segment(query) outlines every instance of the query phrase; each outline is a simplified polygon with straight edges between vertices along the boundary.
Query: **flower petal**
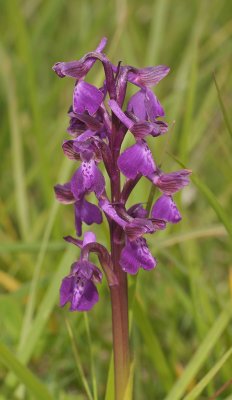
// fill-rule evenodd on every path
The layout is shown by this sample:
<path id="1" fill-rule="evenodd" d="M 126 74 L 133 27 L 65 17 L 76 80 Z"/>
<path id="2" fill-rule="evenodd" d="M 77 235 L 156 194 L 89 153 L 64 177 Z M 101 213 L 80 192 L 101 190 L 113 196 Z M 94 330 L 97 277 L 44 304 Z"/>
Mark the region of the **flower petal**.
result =
<path id="1" fill-rule="evenodd" d="M 67 204 L 71 204 L 75 202 L 75 199 L 73 194 L 71 190 L 71 186 L 70 182 L 68 182 L 63 185 L 57 184 L 54 188 L 56 198 L 60 203 Z"/>
<path id="2" fill-rule="evenodd" d="M 156 121 L 154 120 L 158 117 L 161 117 L 165 115 L 164 109 L 163 108 L 157 97 L 155 95 L 151 90 L 147 88 L 146 91 L 145 101 L 145 105 L 148 117 L 150 121 Z"/>
<path id="3" fill-rule="evenodd" d="M 129 129 L 133 126 L 133 121 L 129 118 L 126 115 L 119 106 L 117 102 L 116 101 L 111 99 L 111 100 L 108 101 L 109 106 L 113 112 L 124 125 Z"/>
<path id="4" fill-rule="evenodd" d="M 97 206 L 85 200 L 83 200 L 82 208 L 81 213 L 82 219 L 87 225 L 91 225 L 93 223 L 101 224 L 102 222 L 102 216 L 101 212 Z"/>
<path id="5" fill-rule="evenodd" d="M 106 215 L 116 222 L 120 226 L 124 229 L 127 224 L 127 222 L 120 217 L 115 209 L 111 203 L 106 199 L 100 199 L 99 204 L 99 205 Z"/>
<path id="6" fill-rule="evenodd" d="M 138 272 L 139 266 L 146 270 L 153 269 L 156 265 L 156 261 L 151 254 L 148 248 L 146 240 L 143 238 L 138 238 L 132 242 L 128 240 L 126 245 L 122 251 L 120 259 L 120 264 L 125 272 L 132 274 L 136 274 Z"/>
<path id="7" fill-rule="evenodd" d="M 139 203 L 134 205 L 127 210 L 128 214 L 134 218 L 145 218 L 147 216 L 148 212 L 143 208 L 142 203 Z"/>
<path id="8" fill-rule="evenodd" d="M 147 120 L 147 112 L 145 106 L 145 91 L 143 90 L 139 90 L 141 91 L 136 92 L 130 99 L 127 106 L 127 111 L 132 112 L 139 120 L 143 120 L 143 121 Z"/>
<path id="9" fill-rule="evenodd" d="M 82 259 L 72 264 L 74 265 L 71 266 L 71 274 L 74 275 L 84 278 L 88 280 L 91 280 L 93 275 L 98 277 L 98 279 L 99 283 L 102 279 L 102 272 L 92 263 L 88 261 Z"/>
<path id="10" fill-rule="evenodd" d="M 62 145 L 62 148 L 64 153 L 69 159 L 74 160 L 80 160 L 80 152 L 77 152 L 74 146 L 75 140 L 65 140 Z"/>
<path id="11" fill-rule="evenodd" d="M 151 233 L 155 232 L 156 228 L 153 224 L 152 220 L 144 218 L 135 218 L 135 219 L 127 224 L 125 228 L 125 232 L 128 237 L 130 240 L 134 240 L 143 235 L 148 233 L 152 234 Z"/>
<path id="12" fill-rule="evenodd" d="M 99 299 L 99 295 L 97 290 L 94 284 L 90 281 L 86 283 L 85 289 L 79 302 L 76 308 L 74 310 L 73 307 L 73 303 L 70 309 L 72 311 L 78 310 L 79 311 L 88 311 L 97 303 Z"/>
<path id="13" fill-rule="evenodd" d="M 60 306 L 63 307 L 67 302 L 71 301 L 72 297 L 72 293 L 74 281 L 74 277 L 72 276 L 68 277 L 65 277 L 62 281 L 60 289 Z"/>
<path id="14" fill-rule="evenodd" d="M 101 195 L 104 190 L 105 186 L 105 181 L 103 176 L 101 172 L 95 164 L 94 160 L 90 159 L 92 160 L 82 162 L 81 167 L 77 169 L 73 176 L 71 180 L 71 189 L 76 199 L 79 200 L 86 193 L 94 191 L 97 197 Z"/>
<path id="15" fill-rule="evenodd" d="M 83 59 L 67 62 L 57 62 L 52 68 L 58 76 L 62 78 L 66 76 L 72 77 L 78 79 L 79 79 L 85 76 L 91 68 L 97 59 L 93 58 L 86 58 L 87 55 L 82 58 Z M 100 42 L 95 51 L 98 53 L 102 52 L 106 44 L 107 40 L 107 39 L 103 37 Z"/>
<path id="16" fill-rule="evenodd" d="M 102 221 L 102 216 L 100 211 L 98 207 L 94 204 L 90 203 L 83 198 L 75 203 L 75 222 L 77 235 L 80 236 L 82 233 L 82 222 L 84 222 L 88 225 L 90 225 L 94 223 L 100 224 Z"/>
<path id="17" fill-rule="evenodd" d="M 118 160 L 118 167 L 127 178 L 134 179 L 140 172 L 144 176 L 151 177 L 156 170 L 155 162 L 154 162 L 152 154 L 146 142 L 141 140 L 135 144 L 125 150 L 120 156 Z"/>
<path id="18" fill-rule="evenodd" d="M 84 233 L 83 243 L 83 247 L 89 243 L 97 242 L 96 241 L 96 237 L 94 233 L 90 231 L 88 231 Z"/>
<path id="19" fill-rule="evenodd" d="M 102 102 L 104 97 L 103 93 L 94 86 L 84 81 L 79 81 L 76 85 L 74 89 L 73 96 L 73 109 L 75 113 L 84 113 L 84 111 L 88 111 L 90 115 L 93 115 L 98 109 Z"/>
<path id="20" fill-rule="evenodd" d="M 155 203 L 152 208 L 151 214 L 153 218 L 159 218 L 171 223 L 177 223 L 181 220 L 181 216 L 179 211 L 176 205 L 171 196 L 166 195 L 162 195 Z"/>
<path id="21" fill-rule="evenodd" d="M 132 112 L 139 120 L 148 121 L 155 121 L 155 118 L 159 116 L 164 116 L 164 111 L 159 101 L 152 91 L 149 89 L 145 89 L 147 90 L 142 89 L 133 95 L 130 99 L 127 106 L 127 111 Z"/>
<path id="22" fill-rule="evenodd" d="M 142 69 L 138 69 L 134 68 L 128 75 L 128 80 L 132 83 L 137 85 L 141 87 L 151 87 L 155 85 L 161 80 L 169 73 L 170 69 L 170 68 L 164 65 L 158 65 L 160 66 L 151 67 L 147 67 Z"/>
<path id="23" fill-rule="evenodd" d="M 79 135 L 80 134 L 85 131 L 86 127 L 84 123 L 77 118 L 75 117 L 71 117 L 70 120 L 69 125 L 67 129 L 67 131 L 71 136 L 75 137 Z"/>
<path id="24" fill-rule="evenodd" d="M 166 174 L 161 172 L 159 172 L 154 175 L 152 180 L 155 185 L 159 187 L 159 188 L 163 193 L 167 195 L 171 195 L 176 192 L 183 188 L 185 186 L 189 184 L 189 176 L 192 172 L 190 170 L 184 169 L 185 170 L 181 170 Z"/>
<path id="25" fill-rule="evenodd" d="M 79 276 L 75 276 L 74 279 L 74 283 L 72 293 L 72 298 L 70 302 L 71 303 L 70 310 L 71 311 L 75 311 L 79 310 L 79 307 L 82 299 L 83 293 L 84 295 L 85 288 L 88 283 L 87 279 L 83 277 Z"/>

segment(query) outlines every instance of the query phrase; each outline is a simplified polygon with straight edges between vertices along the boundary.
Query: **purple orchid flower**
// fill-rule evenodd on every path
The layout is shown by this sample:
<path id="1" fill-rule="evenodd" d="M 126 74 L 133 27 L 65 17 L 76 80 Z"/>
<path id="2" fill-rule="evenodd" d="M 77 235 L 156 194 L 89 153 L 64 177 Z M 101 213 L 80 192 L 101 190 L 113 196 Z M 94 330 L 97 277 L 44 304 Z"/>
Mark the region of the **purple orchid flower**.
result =
<path id="1" fill-rule="evenodd" d="M 69 182 L 63 185 L 55 185 L 55 193 L 58 201 L 64 204 L 74 204 L 74 218 L 77 236 L 81 236 L 83 224 L 102 224 L 102 212 L 105 216 L 108 224 L 111 247 L 110 251 L 97 241 L 94 233 L 86 232 L 83 239 L 66 236 L 64 240 L 80 248 L 80 258 L 72 265 L 70 274 L 63 278 L 60 289 L 60 306 L 70 303 L 70 311 L 88 311 L 96 304 L 99 298 L 96 283 L 101 282 L 103 274 L 99 268 L 89 260 L 91 253 L 95 253 L 108 284 L 111 298 L 114 351 L 115 398 L 121 400 L 124 396 L 128 381 L 130 360 L 129 353 L 128 302 L 127 274 L 135 275 L 140 268 L 147 271 L 155 268 L 158 262 L 151 253 L 144 237 L 165 229 L 168 223 L 176 223 L 181 220 L 181 216 L 172 196 L 188 184 L 191 171 L 184 169 L 178 171 L 166 173 L 159 168 L 153 158 L 152 152 L 147 142 L 147 138 L 154 140 L 168 131 L 168 124 L 162 119 L 165 115 L 164 109 L 152 89 L 170 72 L 166 65 L 152 66 L 140 69 L 120 63 L 114 66 L 103 52 L 107 40 L 103 38 L 95 50 L 84 55 L 81 59 L 68 62 L 59 62 L 54 65 L 53 69 L 60 78 L 69 77 L 74 79 L 73 95 L 68 113 L 70 119 L 67 131 L 71 138 L 63 142 L 62 149 L 67 158 L 78 165 Z M 162 194 L 154 204 L 150 213 L 149 202 L 145 211 L 142 204 L 148 199 L 141 198 L 141 202 L 128 207 L 127 202 L 137 183 L 145 176 Z M 104 70 L 104 80 L 99 88 L 85 80 L 95 62 L 100 62 Z M 121 152 L 121 147 L 128 130 L 133 136 L 135 143 Z M 126 103 L 126 93 L 128 84 L 135 85 L 138 90 Z M 91 203 L 86 199 L 90 192 L 96 195 L 97 205 Z M 106 170 L 110 185 L 106 185 L 102 170 Z M 126 177 L 125 183 L 121 186 L 121 173 Z"/>
<path id="2" fill-rule="evenodd" d="M 137 273 L 140 267 L 146 270 L 152 269 L 156 266 L 157 262 L 150 252 L 148 248 L 146 240 L 141 237 L 131 241 L 127 240 L 126 244 L 121 253 L 120 264 L 123 270 L 124 271 L 133 275 Z"/>
<path id="3" fill-rule="evenodd" d="M 68 302 L 71 304 L 70 311 L 87 311 L 91 309 L 98 300 L 99 296 L 96 288 L 93 282 L 100 282 L 102 278 L 102 274 L 100 270 L 93 264 L 87 261 L 80 260 L 74 263 L 71 268 L 71 272 L 68 276 L 63 279 L 60 290 L 60 305 L 63 306 Z"/>
<path id="4" fill-rule="evenodd" d="M 70 303 L 70 311 L 89 311 L 94 305 L 98 301 L 99 297 L 95 284 L 102 282 L 102 273 L 95 265 L 90 262 L 86 260 L 82 259 L 82 260 L 77 261 L 71 266 L 71 270 L 70 274 L 63 279 L 61 284 L 60 291 L 60 306 L 63 307 L 66 303 Z M 79 247 L 84 248 L 90 243 L 95 242 L 96 238 L 92 232 L 86 232 L 82 244 L 78 241 L 71 237 L 64 238 L 69 242 L 73 243 Z"/>
<path id="5" fill-rule="evenodd" d="M 65 155 L 74 162 L 80 162 L 69 183 L 55 186 L 56 198 L 64 204 L 74 204 L 74 216 L 77 235 L 81 236 L 83 223 L 90 225 L 94 223 L 102 224 L 102 211 L 106 217 L 110 227 L 112 248 L 111 253 L 104 251 L 99 243 L 92 244 L 88 249 L 98 253 L 100 262 L 109 273 L 111 283 L 121 279 L 117 268 L 131 274 L 136 274 L 140 267 L 146 270 L 154 268 L 157 262 L 150 252 L 144 236 L 166 228 L 166 223 L 177 223 L 182 219 L 172 196 L 188 184 L 190 171 L 185 169 L 167 174 L 158 168 L 146 140 L 147 136 L 155 138 L 167 132 L 169 126 L 162 119 L 165 115 L 164 109 L 151 88 L 157 85 L 169 72 L 169 68 L 163 65 L 139 69 L 125 65 L 114 66 L 102 52 L 107 42 L 104 37 L 95 50 L 84 55 L 81 59 L 69 62 L 59 62 L 54 65 L 53 69 L 59 77 L 70 77 L 75 79 L 72 104 L 68 113 L 70 121 L 67 131 L 73 138 L 64 141 L 62 147 Z M 70 275 L 63 280 L 61 287 L 61 306 L 70 301 L 71 310 L 86 310 L 91 308 L 99 298 L 93 280 L 101 280 L 100 271 L 86 257 L 74 263 Z M 126 210 L 126 202 L 142 176 L 148 178 L 162 193 L 153 206 L 150 214 L 143 208 L 141 203 L 133 205 Z M 100 62 L 104 68 L 105 79 L 100 88 L 84 80 L 96 61 Z M 111 201 L 106 193 L 105 180 L 98 163 L 103 163 L 111 182 Z M 128 130 L 133 134 L 135 143 L 121 153 L 121 145 Z M 128 83 L 135 85 L 139 90 L 125 103 L 126 90 Z M 86 196 L 93 192 L 96 196 L 98 205 L 88 202 Z M 68 237 L 68 240 L 82 248 L 87 248 L 80 240 Z M 126 181 L 123 187 L 120 186 L 120 172 L 125 175 Z M 108 265 L 113 265 L 109 272 L 105 264 L 106 258 Z M 112 278 L 112 272 L 117 278 Z"/>

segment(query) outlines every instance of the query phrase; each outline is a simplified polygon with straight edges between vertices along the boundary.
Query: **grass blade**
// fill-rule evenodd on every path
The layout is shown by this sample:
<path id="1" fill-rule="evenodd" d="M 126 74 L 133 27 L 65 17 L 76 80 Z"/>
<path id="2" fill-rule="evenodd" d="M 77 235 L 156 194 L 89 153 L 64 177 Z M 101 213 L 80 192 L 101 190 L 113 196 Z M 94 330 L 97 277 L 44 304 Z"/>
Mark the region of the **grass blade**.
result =
<path id="1" fill-rule="evenodd" d="M 192 173 L 192 180 L 196 187 L 197 187 L 207 200 L 211 206 L 213 208 L 219 219 L 223 224 L 225 228 L 232 239 L 232 225 L 229 217 L 223 208 L 218 201 L 216 197 L 212 192 L 200 178 L 194 173 L 193 175 Z"/>
<path id="2" fill-rule="evenodd" d="M 232 139 L 232 126 L 231 126 L 229 118 L 225 107 L 223 102 L 219 86 L 217 82 L 215 74 L 212 76 L 214 77 L 214 81 L 217 92 L 218 97 L 222 113 L 224 118 L 225 124 L 229 133 Z"/>
<path id="3" fill-rule="evenodd" d="M 30 222 L 29 222 L 27 194 L 24 170 L 24 161 L 22 138 L 18 116 L 17 96 L 15 92 L 14 79 L 10 60 L 2 47 L 0 47 L 1 71 L 6 90 L 6 96 L 8 105 L 11 140 L 12 157 L 13 175 L 15 187 L 15 195 L 16 211 L 17 209 L 19 227 L 22 238 L 26 239 L 28 238 Z"/>
<path id="4" fill-rule="evenodd" d="M 189 384 L 196 375 L 204 363 L 207 359 L 210 353 L 214 348 L 219 338 L 223 332 L 226 328 L 231 318 L 232 314 L 231 302 L 229 302 L 216 320 L 203 341 L 200 345 L 181 376 L 175 384 L 169 393 L 165 400 L 179 400 L 183 395 L 185 391 Z"/>
<path id="5" fill-rule="evenodd" d="M 113 358 L 113 354 L 112 352 L 111 356 L 109 368 L 108 373 L 106 389 L 105 400 L 113 400 L 114 398 L 114 365 Z"/>
<path id="6" fill-rule="evenodd" d="M 149 36 L 147 48 L 146 64 L 151 65 L 156 64 L 159 57 L 159 52 L 162 47 L 162 43 L 164 35 L 165 28 L 165 24 L 167 21 L 167 16 L 168 6 L 169 0 L 161 0 L 154 2 L 153 15 Z"/>
<path id="7" fill-rule="evenodd" d="M 191 179 L 195 185 L 204 196 L 208 202 L 214 210 L 217 215 L 219 219 L 222 223 L 230 236 L 232 239 L 232 225 L 229 217 L 223 208 L 218 201 L 216 197 L 204 182 L 200 179 L 196 173 L 191 174 Z M 184 164 L 175 157 L 172 155 L 170 155 L 176 162 L 184 168 L 186 168 Z"/>
<path id="8" fill-rule="evenodd" d="M 133 316 L 135 321 L 148 347 L 150 356 L 158 375 L 160 376 L 160 379 L 166 389 L 169 390 L 173 382 L 173 378 L 171 370 L 162 349 L 159 341 L 149 320 L 144 311 L 142 306 L 137 298 L 135 298 L 135 302 L 133 310 Z"/>
<path id="9" fill-rule="evenodd" d="M 58 295 L 60 283 L 64 276 L 68 274 L 70 267 L 74 257 L 75 249 L 70 247 L 66 252 L 62 258 L 57 270 L 54 274 L 50 284 L 47 289 L 39 308 L 35 318 L 30 328 L 27 340 L 21 348 L 19 355 L 22 362 L 27 363 L 31 356 L 38 340 L 56 303 Z"/>
<path id="10" fill-rule="evenodd" d="M 92 348 L 93 348 L 91 336 L 90 331 L 88 316 L 87 312 L 85 312 L 84 315 L 85 326 L 87 335 L 88 345 L 90 356 L 91 373 L 92 377 L 93 395 L 94 400 L 98 400 L 97 389 L 97 382 L 95 369 L 94 364 Z"/>
<path id="11" fill-rule="evenodd" d="M 0 362 L 4 364 L 10 371 L 14 372 L 19 379 L 27 388 L 31 393 L 35 399 L 40 400 L 52 400 L 53 398 L 47 389 L 33 373 L 26 367 L 22 364 L 20 362 L 8 349 L 4 344 L 0 343 Z"/>
<path id="12" fill-rule="evenodd" d="M 70 339 L 76 364 L 78 371 L 82 381 L 83 387 L 85 388 L 86 394 L 89 400 L 93 400 L 93 397 L 91 392 L 86 378 L 84 372 L 78 353 L 77 348 L 74 337 L 73 331 L 69 322 L 66 317 L 65 320 L 65 321 L 67 329 Z"/>
<path id="13" fill-rule="evenodd" d="M 133 398 L 133 388 L 134 374 L 135 364 L 133 361 L 130 366 L 130 370 L 129 377 L 125 393 L 124 398 L 124 400 L 132 400 Z"/>
<path id="14" fill-rule="evenodd" d="M 193 400 L 197 398 L 202 392 L 207 385 L 213 378 L 220 369 L 231 355 L 232 353 L 232 348 L 230 348 L 221 358 L 214 366 L 204 377 L 194 388 L 187 396 L 185 396 L 183 400 Z"/>
<path id="15" fill-rule="evenodd" d="M 54 201 L 50 211 L 49 216 L 46 227 L 43 237 L 40 250 L 35 267 L 30 287 L 29 298 L 26 309 L 23 323 L 19 345 L 19 354 L 22 353 L 28 338 L 31 323 L 34 311 L 36 298 L 37 288 L 41 270 L 44 259 L 46 253 L 50 235 L 53 227 L 59 206 L 60 206 L 57 201 Z M 65 181 L 69 173 L 71 166 L 65 159 L 62 164 L 59 176 L 58 181 Z"/>

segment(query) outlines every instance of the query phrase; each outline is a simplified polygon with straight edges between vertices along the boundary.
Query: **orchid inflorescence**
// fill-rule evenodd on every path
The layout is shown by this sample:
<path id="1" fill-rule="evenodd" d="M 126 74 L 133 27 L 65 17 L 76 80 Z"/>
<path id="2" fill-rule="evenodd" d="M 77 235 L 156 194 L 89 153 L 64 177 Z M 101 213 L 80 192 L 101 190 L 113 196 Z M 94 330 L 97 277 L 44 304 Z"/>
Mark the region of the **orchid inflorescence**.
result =
<path id="1" fill-rule="evenodd" d="M 151 234 L 166 227 L 166 223 L 176 223 L 181 220 L 181 216 L 172 196 L 189 183 L 189 170 L 184 169 L 169 173 L 165 173 L 156 165 L 146 140 L 148 136 L 157 137 L 168 131 L 168 124 L 159 118 L 164 116 L 164 109 L 151 89 L 168 74 L 169 68 L 163 65 L 139 69 L 120 63 L 116 66 L 112 64 L 103 52 L 106 42 L 104 37 L 94 52 L 88 53 L 77 61 L 55 63 L 53 69 L 59 77 L 71 77 L 75 79 L 72 105 L 69 110 L 70 123 L 67 130 L 72 138 L 64 141 L 62 147 L 65 155 L 71 160 L 80 161 L 80 165 L 68 183 L 55 186 L 56 197 L 62 204 L 73 204 L 75 213 L 75 225 L 77 236 L 82 236 L 82 223 L 89 225 L 94 223 L 102 224 L 102 211 L 109 222 L 111 241 L 111 254 L 104 246 L 97 242 L 94 233 L 86 232 L 82 240 L 69 236 L 64 239 L 81 248 L 81 258 L 72 265 L 70 274 L 63 279 L 60 290 L 60 301 L 61 307 L 70 301 L 70 311 L 89 311 L 98 300 L 98 294 L 95 284 L 102 281 L 102 271 L 89 260 L 90 253 L 94 252 L 98 255 L 101 266 L 106 276 L 109 286 L 117 285 L 118 267 L 128 274 L 136 274 L 141 266 L 144 270 L 152 270 L 158 263 L 149 250 L 144 234 Z M 142 203 L 136 204 L 128 209 L 126 203 L 132 191 L 143 176 L 150 180 L 162 194 L 153 205 L 149 216 Z M 96 61 L 100 61 L 104 67 L 105 80 L 100 89 L 85 81 L 86 76 Z M 97 165 L 102 161 L 111 183 L 111 199 L 106 193 L 104 176 Z M 120 154 L 121 146 L 127 132 L 133 135 L 135 143 Z M 129 100 L 126 106 L 123 107 L 128 83 L 138 86 L 138 90 Z M 115 265 L 112 255 L 114 245 L 120 244 L 119 264 Z M 91 192 L 95 193 L 98 205 L 90 203 L 85 197 Z M 120 172 L 125 176 L 126 180 L 122 188 L 120 184 Z"/>

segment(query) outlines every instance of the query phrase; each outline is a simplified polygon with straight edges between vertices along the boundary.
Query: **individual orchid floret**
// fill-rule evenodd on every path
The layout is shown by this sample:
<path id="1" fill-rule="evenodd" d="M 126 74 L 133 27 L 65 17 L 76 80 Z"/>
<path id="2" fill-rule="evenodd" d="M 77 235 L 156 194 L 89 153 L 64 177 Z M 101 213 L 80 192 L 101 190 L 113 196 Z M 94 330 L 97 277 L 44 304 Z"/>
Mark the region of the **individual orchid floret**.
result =
<path id="1" fill-rule="evenodd" d="M 166 221 L 167 222 L 173 223 L 177 223 L 181 220 L 181 216 L 179 211 L 174 201 L 173 200 L 172 196 L 168 195 L 162 195 L 162 196 L 158 198 L 158 199 L 153 206 L 151 212 L 151 216 L 154 218 L 159 218 Z"/>
<path id="2" fill-rule="evenodd" d="M 146 240 L 141 237 L 133 241 L 127 240 L 126 244 L 121 253 L 120 264 L 123 270 L 124 271 L 133 275 L 137 273 L 140 267 L 146 270 L 151 270 L 156 266 L 157 262 L 150 252 L 148 248 Z"/>
<path id="3" fill-rule="evenodd" d="M 87 260 L 82 259 L 76 262 L 71 266 L 71 270 L 70 274 L 63 279 L 61 284 L 60 291 L 60 306 L 63 307 L 66 303 L 70 303 L 70 311 L 87 311 L 91 309 L 98 300 L 99 298 L 98 292 L 94 284 L 101 282 L 102 278 L 102 272 L 93 264 Z M 85 248 L 91 243 L 96 243 L 96 237 L 94 233 L 90 232 L 86 232 L 84 235 L 83 242 L 70 236 L 63 238 L 68 242 L 73 244 L 81 248 Z"/>
<path id="4" fill-rule="evenodd" d="M 86 60 L 85 61 L 85 57 L 83 57 L 83 59 L 77 61 L 65 62 L 57 62 L 53 67 L 53 69 L 59 77 L 63 78 L 63 77 L 67 76 L 79 79 L 85 76 L 92 67 L 96 60 L 97 59 L 90 58 Z M 107 43 L 107 39 L 103 38 L 94 52 L 98 53 L 102 52 Z"/>
<path id="5" fill-rule="evenodd" d="M 160 219 L 140 217 L 142 213 L 144 215 L 145 210 L 140 210 L 134 213 L 135 217 L 132 216 L 133 212 L 132 210 L 127 211 L 122 205 L 114 205 L 109 202 L 106 198 L 100 198 L 99 205 L 109 219 L 115 222 L 123 229 L 127 236 L 130 240 L 134 240 L 139 237 L 145 234 L 149 234 L 153 233 L 158 230 L 165 229 L 166 225 L 165 221 Z M 138 207 L 138 205 L 135 206 Z"/>
<path id="6" fill-rule="evenodd" d="M 60 289 L 60 304 L 62 308 L 66 303 L 70 302 L 70 311 L 87 311 L 91 309 L 98 300 L 99 298 L 98 292 L 94 284 L 102 281 L 102 274 L 100 270 L 93 264 L 85 260 L 81 260 L 76 262 L 72 265 L 70 274 L 63 279 Z"/>

